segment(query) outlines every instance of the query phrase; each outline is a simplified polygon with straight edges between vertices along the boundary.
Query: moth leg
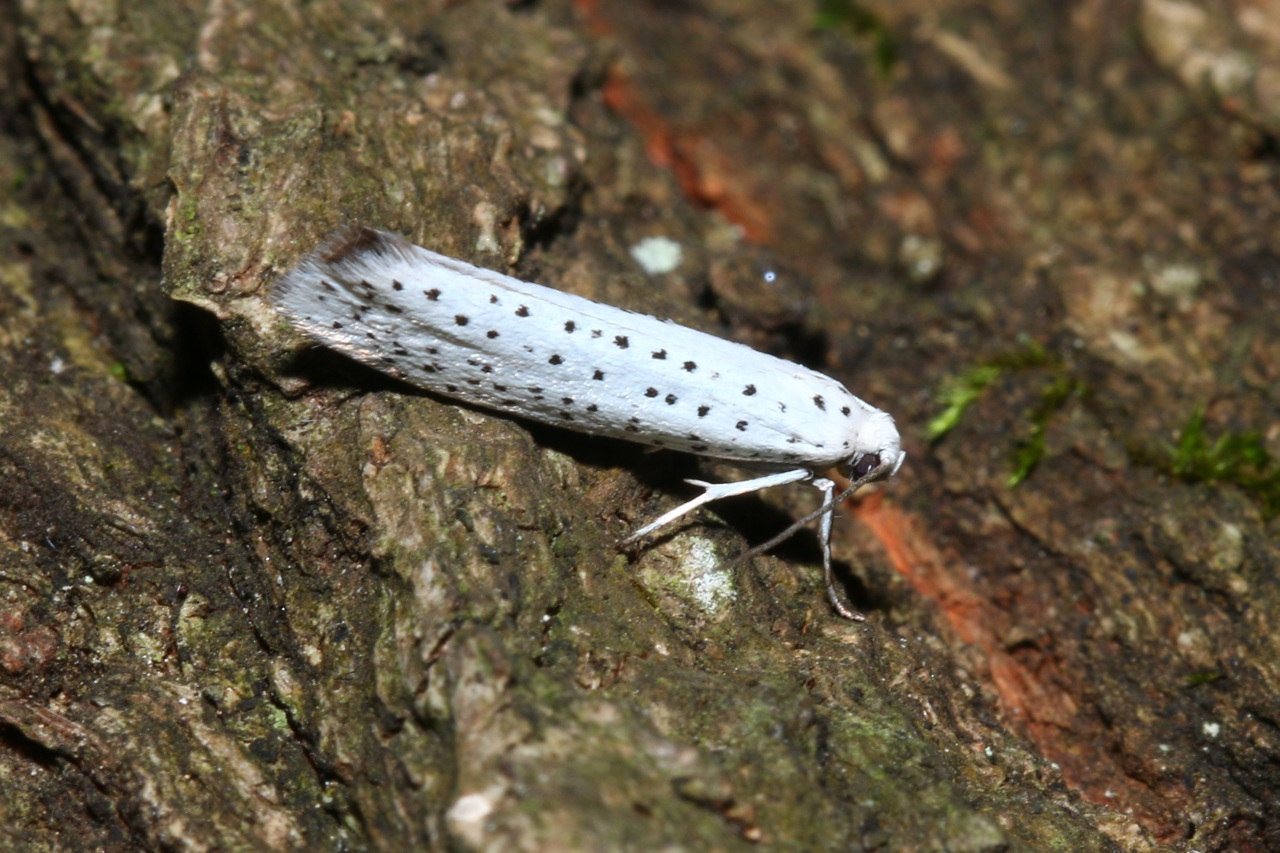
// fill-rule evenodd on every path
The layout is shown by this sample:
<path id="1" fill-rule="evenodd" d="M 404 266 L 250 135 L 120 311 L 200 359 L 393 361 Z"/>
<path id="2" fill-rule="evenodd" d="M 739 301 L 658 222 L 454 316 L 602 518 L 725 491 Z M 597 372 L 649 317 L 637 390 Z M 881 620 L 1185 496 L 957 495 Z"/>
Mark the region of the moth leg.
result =
<path id="1" fill-rule="evenodd" d="M 704 488 L 704 493 L 667 512 L 622 540 L 619 545 L 629 545 L 704 505 L 719 499 L 746 494 L 764 489 L 796 482 L 812 478 L 813 474 L 807 469 L 797 469 L 732 483 L 714 484 L 696 480 L 685 480 L 691 484 Z M 832 485 L 829 481 L 824 481 L 828 483 L 828 498 Z"/>
<path id="2" fill-rule="evenodd" d="M 855 621 L 865 621 L 865 616 L 850 609 L 841 601 L 837 593 L 831 565 L 831 535 L 835 506 L 831 505 L 821 516 L 820 527 L 820 537 L 822 541 L 824 575 L 827 593 L 832 606 L 842 617 Z M 817 478 L 812 484 L 823 492 L 823 506 L 833 504 L 835 483 L 825 478 Z"/>

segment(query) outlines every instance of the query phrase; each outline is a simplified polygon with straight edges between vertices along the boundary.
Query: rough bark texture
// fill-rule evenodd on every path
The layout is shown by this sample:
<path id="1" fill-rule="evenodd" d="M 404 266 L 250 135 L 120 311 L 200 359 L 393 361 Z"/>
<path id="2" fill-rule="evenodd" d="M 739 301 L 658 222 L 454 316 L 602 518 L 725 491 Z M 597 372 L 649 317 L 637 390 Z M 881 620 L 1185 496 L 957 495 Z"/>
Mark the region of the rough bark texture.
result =
<path id="1" fill-rule="evenodd" d="M 0 0 L 0 835 L 7 850 L 517 849 L 1280 850 L 1280 473 L 1280 197 L 1280 6 L 1267 0 L 1019 2 L 736 0 L 553 3 Z M 631 526 L 686 494 L 680 477 L 732 470 L 496 417 L 427 396 L 304 345 L 263 299 L 273 279 L 336 225 L 350 221 L 400 230 L 428 247 L 618 305 L 656 312 L 820 367 L 898 417 L 910 456 L 899 478 L 836 522 L 843 581 L 867 624 L 841 622 L 825 605 L 812 535 L 729 572 L 718 564 L 814 505 L 802 489 L 733 503 L 628 556 L 613 547 Z M 676 273 L 647 279 L 627 249 L 652 234 L 679 240 L 685 259 Z"/>

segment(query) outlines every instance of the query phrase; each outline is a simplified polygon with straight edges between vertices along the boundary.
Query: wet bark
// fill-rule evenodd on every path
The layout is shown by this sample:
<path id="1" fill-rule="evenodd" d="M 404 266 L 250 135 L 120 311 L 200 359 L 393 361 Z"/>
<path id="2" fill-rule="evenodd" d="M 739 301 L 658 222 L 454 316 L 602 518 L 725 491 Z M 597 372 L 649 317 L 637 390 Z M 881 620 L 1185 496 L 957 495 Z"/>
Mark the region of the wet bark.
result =
<path id="1" fill-rule="evenodd" d="M 0 834 L 13 849 L 585 849 L 1255 850 L 1280 848 L 1278 653 L 1280 262 L 1277 251 L 1280 29 L 1264 5 L 1248 2 L 991 3 L 745 2 L 102 3 L 0 2 L 0 774 Z M 434 249 L 627 308 L 657 313 L 820 368 L 897 417 L 909 456 L 900 475 L 836 519 L 841 582 L 868 623 L 843 622 L 826 607 L 812 534 L 738 568 L 720 565 L 815 505 L 801 489 L 732 502 L 627 555 L 613 546 L 630 529 L 688 494 L 682 476 L 738 477 L 731 468 L 498 417 L 402 386 L 298 339 L 264 299 L 271 282 L 336 225 L 393 228 Z M 647 277 L 628 250 L 649 235 L 679 241 L 684 258 L 675 272 Z"/>

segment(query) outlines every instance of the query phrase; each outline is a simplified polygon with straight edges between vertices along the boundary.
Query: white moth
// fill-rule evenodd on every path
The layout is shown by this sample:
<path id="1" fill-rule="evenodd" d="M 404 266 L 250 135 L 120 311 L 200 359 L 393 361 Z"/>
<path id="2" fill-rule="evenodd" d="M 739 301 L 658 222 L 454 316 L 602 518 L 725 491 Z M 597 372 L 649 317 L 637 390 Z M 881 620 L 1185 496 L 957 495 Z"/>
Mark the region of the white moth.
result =
<path id="1" fill-rule="evenodd" d="M 727 485 L 690 481 L 704 492 L 636 531 L 622 543 L 629 544 L 709 502 L 787 483 L 808 482 L 823 491 L 823 507 L 782 535 L 747 554 L 758 554 L 820 514 L 827 592 L 836 611 L 849 618 L 861 619 L 836 596 L 830 561 L 830 532 L 834 507 L 862 484 L 895 474 L 905 458 L 892 417 L 857 398 L 836 380 L 798 365 L 668 321 L 605 305 L 477 267 L 415 246 L 397 235 L 366 228 L 341 231 L 277 282 L 271 295 L 276 306 L 291 322 L 313 338 L 365 364 L 429 390 L 487 408 L 571 429 L 733 461 L 776 472 Z M 836 498 L 834 483 L 820 474 L 833 466 L 843 470 L 854 483 Z"/>

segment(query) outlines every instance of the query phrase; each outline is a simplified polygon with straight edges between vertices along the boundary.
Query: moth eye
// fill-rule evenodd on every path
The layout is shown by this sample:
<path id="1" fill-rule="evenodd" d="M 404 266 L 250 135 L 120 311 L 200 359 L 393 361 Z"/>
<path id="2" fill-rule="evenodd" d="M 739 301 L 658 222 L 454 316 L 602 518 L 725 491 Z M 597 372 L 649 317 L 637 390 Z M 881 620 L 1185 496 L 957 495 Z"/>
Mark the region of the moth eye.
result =
<path id="1" fill-rule="evenodd" d="M 852 469 L 855 478 L 861 478 L 880 466 L 880 458 L 879 454 L 867 454 L 853 464 Z"/>

